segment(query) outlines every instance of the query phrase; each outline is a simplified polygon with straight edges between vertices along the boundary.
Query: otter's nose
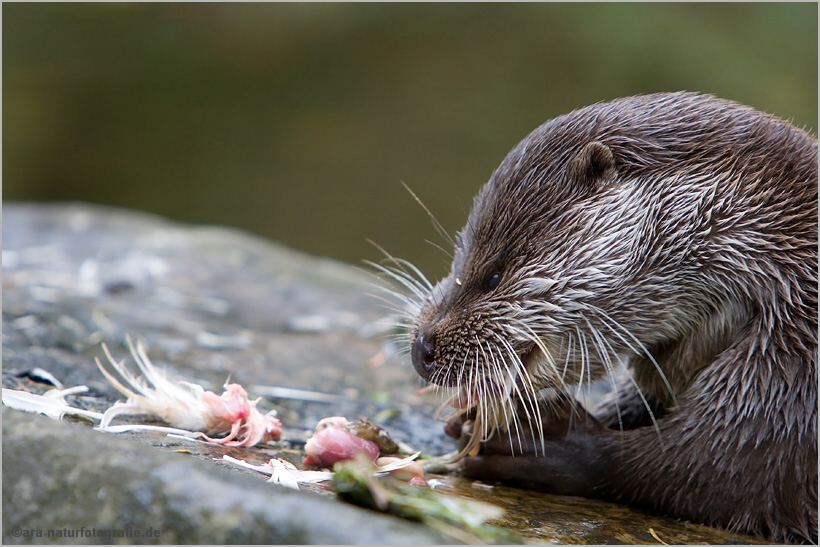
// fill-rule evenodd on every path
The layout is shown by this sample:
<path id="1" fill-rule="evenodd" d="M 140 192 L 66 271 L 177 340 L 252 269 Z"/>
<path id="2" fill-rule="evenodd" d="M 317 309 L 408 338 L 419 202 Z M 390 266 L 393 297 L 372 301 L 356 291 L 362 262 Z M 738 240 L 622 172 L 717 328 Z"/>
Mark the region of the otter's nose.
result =
<path id="1" fill-rule="evenodd" d="M 435 340 L 434 336 L 428 333 L 422 333 L 417 337 L 413 343 L 411 355 L 412 361 L 415 368 L 419 375 L 425 379 L 429 380 L 435 368 Z"/>

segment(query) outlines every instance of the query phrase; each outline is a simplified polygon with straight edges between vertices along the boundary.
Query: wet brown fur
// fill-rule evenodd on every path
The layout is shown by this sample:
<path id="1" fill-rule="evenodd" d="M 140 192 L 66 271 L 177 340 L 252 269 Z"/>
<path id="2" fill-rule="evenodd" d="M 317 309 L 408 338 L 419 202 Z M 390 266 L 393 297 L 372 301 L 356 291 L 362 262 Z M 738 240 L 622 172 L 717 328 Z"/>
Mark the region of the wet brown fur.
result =
<path id="1" fill-rule="evenodd" d="M 476 383 L 489 399 L 500 365 L 525 367 L 536 335 L 551 354 L 552 362 L 539 350 L 529 393 L 544 387 L 561 389 L 611 375 L 618 360 L 627 360 L 636 382 L 619 385 L 617 400 L 597 416 L 608 428 L 547 437 L 544 445 L 499 436 L 503 441 L 485 445 L 483 455 L 465 461 L 468 473 L 487 478 L 517 480 L 554 492 L 598 497 L 646 507 L 669 515 L 759 535 L 775 541 L 817 542 L 817 140 L 786 122 L 732 102 L 694 93 L 668 93 L 627 98 L 583 108 L 543 124 L 512 150 L 479 193 L 457 245 L 452 270 L 427 296 L 413 324 L 413 363 L 424 377 L 442 386 Z M 509 457 L 510 444 L 531 454 Z M 542 435 L 530 416 L 531 441 Z"/>

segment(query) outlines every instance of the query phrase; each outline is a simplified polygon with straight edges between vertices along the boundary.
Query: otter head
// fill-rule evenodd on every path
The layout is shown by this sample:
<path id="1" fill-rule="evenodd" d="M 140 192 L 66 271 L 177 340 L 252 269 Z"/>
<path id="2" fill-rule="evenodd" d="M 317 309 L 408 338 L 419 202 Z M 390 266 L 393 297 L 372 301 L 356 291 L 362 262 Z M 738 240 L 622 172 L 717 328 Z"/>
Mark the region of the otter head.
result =
<path id="1" fill-rule="evenodd" d="M 460 405 L 469 406 L 502 402 L 515 397 L 533 401 L 536 390 L 548 387 L 560 389 L 599 374 L 604 363 L 595 370 L 588 368 L 597 359 L 589 353 L 595 345 L 585 333 L 590 329 L 585 316 L 589 312 L 596 289 L 591 280 L 607 275 L 612 261 L 589 249 L 591 237 L 597 240 L 596 246 L 606 245 L 595 221 L 601 211 L 595 202 L 604 194 L 613 191 L 618 179 L 615 158 L 609 146 L 592 138 L 569 145 L 564 153 L 553 155 L 543 134 L 536 132 L 514 149 L 477 196 L 466 226 L 458 235 L 451 272 L 429 293 L 413 325 L 411 357 L 418 374 L 436 385 L 458 387 Z"/>
<path id="2" fill-rule="evenodd" d="M 699 166 L 698 161 L 679 162 L 674 153 L 687 154 L 691 145 L 664 146 L 666 120 L 659 119 L 655 128 L 636 113 L 631 129 L 617 109 L 599 106 L 552 120 L 534 131 L 511 151 L 476 197 L 465 228 L 458 234 L 451 272 L 429 292 L 415 318 L 411 332 L 411 354 L 414 367 L 422 377 L 436 385 L 457 388 L 453 401 L 463 406 L 495 407 L 488 419 L 498 421 L 512 398 L 533 402 L 537 392 L 547 387 L 560 391 L 601 378 L 628 362 L 644 361 L 660 396 L 674 400 L 674 391 L 650 352 L 663 352 L 666 344 L 674 344 L 707 320 L 720 296 L 713 295 L 702 275 L 712 237 L 703 223 L 717 221 L 720 212 L 707 200 L 715 198 L 720 177 L 686 173 L 684 165 Z M 701 212 L 710 207 L 715 211 L 711 218 Z M 601 109 L 614 118 L 606 121 Z"/>

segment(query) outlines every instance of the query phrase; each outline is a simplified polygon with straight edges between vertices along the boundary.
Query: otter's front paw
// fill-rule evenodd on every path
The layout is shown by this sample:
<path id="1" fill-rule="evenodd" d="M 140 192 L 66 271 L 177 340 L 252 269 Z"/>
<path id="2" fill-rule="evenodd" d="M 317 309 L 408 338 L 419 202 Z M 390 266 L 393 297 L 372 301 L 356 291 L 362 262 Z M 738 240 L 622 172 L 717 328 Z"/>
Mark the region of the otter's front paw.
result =
<path id="1" fill-rule="evenodd" d="M 561 396 L 555 399 L 540 402 L 537 414 L 520 404 L 516 411 L 516 419 L 512 421 L 512 426 L 506 431 L 497 430 L 490 439 L 480 444 L 470 454 L 514 456 L 518 455 L 541 456 L 545 454 L 544 441 L 566 439 L 571 434 L 585 434 L 592 435 L 600 433 L 606 429 L 575 400 L 566 396 Z M 450 436 L 459 440 L 462 448 L 467 445 L 474 432 L 475 408 L 455 417 L 445 425 L 445 432 Z"/>
<path id="2" fill-rule="evenodd" d="M 562 439 L 545 439 L 543 443 L 538 441 L 538 455 L 509 455 L 509 444 L 507 444 L 506 454 L 492 451 L 499 450 L 504 443 L 482 444 L 482 451 L 476 456 L 468 456 L 463 459 L 464 476 L 489 481 L 500 481 L 525 488 L 566 495 L 590 496 L 600 481 L 600 452 L 597 444 L 598 436 L 574 433 Z"/>
<path id="3" fill-rule="evenodd" d="M 497 431 L 488 441 L 480 443 L 477 451 L 464 458 L 463 464 L 465 476 L 484 480 L 509 482 L 523 487 L 570 495 L 587 495 L 597 482 L 597 468 L 600 454 L 598 443 L 605 428 L 573 399 L 561 398 L 543 405 L 541 409 L 541 420 L 518 420 L 518 427 L 505 432 Z M 468 419 L 455 425 L 448 424 L 451 435 L 456 432 L 460 434 L 463 447 L 472 435 L 472 421 Z"/>

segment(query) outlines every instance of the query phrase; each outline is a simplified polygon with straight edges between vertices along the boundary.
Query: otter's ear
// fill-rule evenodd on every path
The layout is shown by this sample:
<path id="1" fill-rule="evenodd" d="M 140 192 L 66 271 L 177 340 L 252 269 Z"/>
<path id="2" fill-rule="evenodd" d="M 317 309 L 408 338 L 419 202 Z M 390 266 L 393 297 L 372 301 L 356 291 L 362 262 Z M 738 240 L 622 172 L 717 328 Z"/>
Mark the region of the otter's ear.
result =
<path id="1" fill-rule="evenodd" d="M 586 144 L 569 164 L 568 173 L 571 179 L 577 183 L 594 189 L 615 177 L 615 164 L 614 157 L 609 147 L 597 141 L 593 141 Z"/>

